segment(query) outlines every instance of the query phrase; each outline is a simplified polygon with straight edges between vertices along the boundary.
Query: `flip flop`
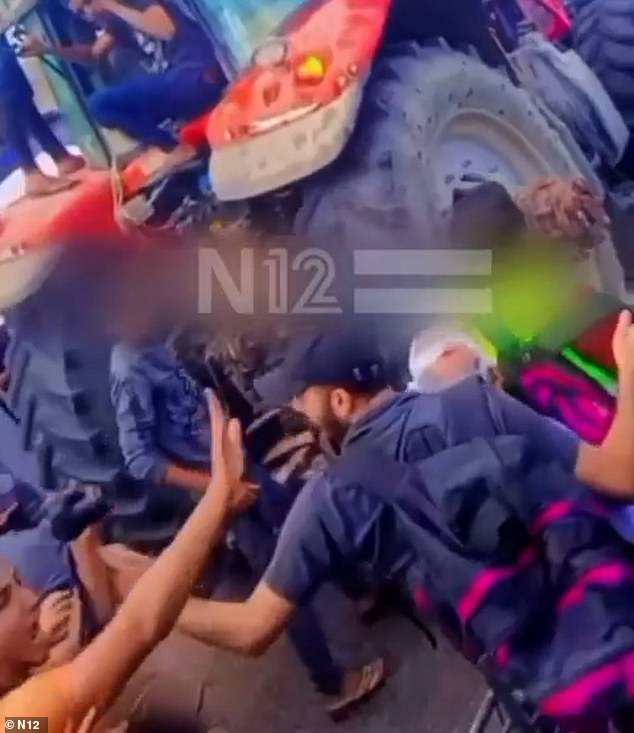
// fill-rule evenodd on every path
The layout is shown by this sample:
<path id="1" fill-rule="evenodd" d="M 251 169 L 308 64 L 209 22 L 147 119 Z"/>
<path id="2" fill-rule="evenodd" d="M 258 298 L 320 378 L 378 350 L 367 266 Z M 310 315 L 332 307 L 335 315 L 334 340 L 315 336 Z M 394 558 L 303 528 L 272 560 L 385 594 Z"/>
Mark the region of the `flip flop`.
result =
<path id="1" fill-rule="evenodd" d="M 344 719 L 353 709 L 366 701 L 385 684 L 386 678 L 385 660 L 381 658 L 375 660 L 364 666 L 361 672 L 361 679 L 357 688 L 344 696 L 339 697 L 336 701 L 328 705 L 326 709 L 328 713 L 334 722 L 338 722 Z"/>

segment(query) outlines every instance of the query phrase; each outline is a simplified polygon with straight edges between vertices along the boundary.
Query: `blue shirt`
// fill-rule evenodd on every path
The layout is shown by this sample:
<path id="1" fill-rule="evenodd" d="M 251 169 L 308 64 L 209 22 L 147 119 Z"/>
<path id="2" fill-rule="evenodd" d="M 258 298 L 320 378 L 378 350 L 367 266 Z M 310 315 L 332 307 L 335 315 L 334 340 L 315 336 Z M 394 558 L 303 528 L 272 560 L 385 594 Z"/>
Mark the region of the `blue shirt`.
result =
<path id="1" fill-rule="evenodd" d="M 105 13 L 96 20 L 121 46 L 130 47 L 136 44 L 149 56 L 154 58 L 154 71 L 162 71 L 169 67 L 188 65 L 195 65 L 214 70 L 218 68 L 213 44 L 199 23 L 183 11 L 179 6 L 177 1 L 165 0 L 123 0 L 123 4 L 137 10 L 142 11 L 153 5 L 160 5 L 171 19 L 176 29 L 174 37 L 168 41 L 162 41 L 148 36 L 136 30 L 130 25 L 111 13 Z"/>
<path id="2" fill-rule="evenodd" d="M 293 506 L 281 532 L 275 554 L 263 578 L 274 591 L 296 604 L 305 603 L 325 580 L 336 579 L 338 569 L 353 562 L 370 564 L 376 576 L 392 580 L 410 589 L 419 585 L 428 586 L 427 570 L 411 548 L 397 517 L 389 506 L 361 486 L 343 482 L 338 478 L 336 464 L 314 479 L 303 490 Z M 577 459 L 579 438 L 497 389 L 474 377 L 472 381 L 474 401 L 467 406 L 460 403 L 462 392 L 456 387 L 437 394 L 406 394 L 396 396 L 371 410 L 351 427 L 344 447 L 354 441 L 362 441 L 369 449 L 382 451 L 399 460 L 407 460 L 424 426 L 435 428 L 447 447 L 476 438 L 505 434 L 525 436 L 545 462 L 558 461 L 572 472 Z"/>
<path id="3" fill-rule="evenodd" d="M 166 345 L 161 343 L 138 347 L 118 343 L 114 348 L 111 357 L 111 395 L 116 414 L 121 449 L 130 474 L 139 480 L 163 481 L 169 462 L 175 462 L 196 468 L 207 469 L 210 465 L 210 451 L 211 437 L 208 407 L 203 390 L 189 375 Z"/>

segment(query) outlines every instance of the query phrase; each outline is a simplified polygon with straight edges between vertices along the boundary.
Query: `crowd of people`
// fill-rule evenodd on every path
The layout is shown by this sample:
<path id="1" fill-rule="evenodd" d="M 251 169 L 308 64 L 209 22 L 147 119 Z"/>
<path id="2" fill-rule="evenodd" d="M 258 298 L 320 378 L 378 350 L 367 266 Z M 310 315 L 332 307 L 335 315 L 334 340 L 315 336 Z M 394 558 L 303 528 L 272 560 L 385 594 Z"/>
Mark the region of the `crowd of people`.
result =
<path id="1" fill-rule="evenodd" d="M 323 585 L 332 584 L 349 597 L 365 602 L 386 585 L 397 588 L 420 619 L 433 619 L 470 661 L 486 668 L 488 678 L 522 692 L 537 710 L 571 731 L 631 730 L 631 656 L 634 649 L 630 548 L 620 521 L 634 495 L 634 458 L 629 441 L 633 428 L 634 327 L 630 312 L 622 313 L 612 340 L 621 390 L 610 432 L 600 445 L 590 445 L 553 417 L 539 414 L 506 393 L 500 370 L 471 333 L 454 323 L 435 324 L 419 333 L 410 346 L 408 386 L 396 384 L 382 341 L 369 332 L 333 327 L 291 337 L 274 362 L 253 383 L 263 408 L 284 408 L 300 421 L 280 442 L 291 440 L 282 465 L 251 455 L 239 420 L 227 418 L 223 391 L 208 396 L 181 361 L 150 301 L 147 308 L 122 306 L 113 319 L 117 340 L 111 359 L 111 394 L 126 471 L 146 487 L 172 491 L 183 526 L 157 558 L 117 545 L 104 545 L 99 528 L 110 508 L 91 487 L 73 485 L 45 501 L 40 491 L 4 475 L 1 488 L 0 556 L 3 568 L 0 614 L 1 715 L 47 717 L 51 731 L 90 730 L 108 715 L 109 706 L 151 650 L 175 628 L 204 644 L 250 655 L 263 654 L 284 630 L 333 718 L 343 715 L 377 691 L 386 680 L 385 660 L 375 659 L 358 669 L 342 669 L 321 624 L 328 608 L 314 602 Z M 200 575 L 212 572 L 216 548 L 228 544 L 244 555 L 256 584 L 246 601 L 224 601 L 193 591 Z"/>
<path id="2" fill-rule="evenodd" d="M 634 583 L 630 505 L 634 502 L 634 325 L 629 311 L 622 312 L 612 339 L 620 389 L 608 432 L 599 443 L 586 440 L 556 415 L 542 415 L 509 394 L 500 368 L 463 323 L 440 323 L 417 334 L 410 347 L 408 380 L 398 380 L 380 335 L 335 324 L 291 337 L 251 385 L 259 408 L 235 418 L 219 383 L 208 393 L 180 356 L 163 319 L 149 300 L 121 301 L 111 320 L 115 340 L 110 367 L 111 398 L 126 475 L 150 494 L 163 492 L 180 529 L 166 546 L 152 553 L 110 543 L 104 533 L 111 508 L 98 487 L 70 484 L 51 497 L 3 472 L 0 481 L 0 717 L 46 717 L 50 733 L 70 733 L 111 727 L 110 706 L 153 649 L 175 629 L 204 644 L 248 655 L 262 655 L 284 632 L 332 718 L 343 717 L 388 682 L 385 662 L 380 656 L 362 665 L 342 666 L 326 629 L 330 608 L 319 601 L 324 585 L 331 585 L 367 612 L 388 585 L 413 617 L 434 622 L 493 685 L 521 695 L 528 710 L 572 733 L 602 733 L 634 730 Z M 95 27 L 90 44 L 51 45 L 31 35 L 23 41 L 25 55 L 55 55 L 73 63 L 89 64 L 141 47 L 145 58 L 137 70 L 95 91 L 89 105 L 98 124 L 123 131 L 141 143 L 171 151 L 175 162 L 193 153 L 179 144 L 169 121 L 194 118 L 217 103 L 226 81 L 207 37 L 185 11 L 163 0 L 71 0 L 70 9 Z M 601 205 L 585 182 L 547 179 L 511 197 L 498 185 L 484 185 L 464 195 L 454 208 L 453 237 L 469 248 L 527 231 L 584 247 L 606 222 Z M 0 40 L 0 82 L 7 140 L 18 155 L 30 196 L 54 194 L 71 186 L 84 161 L 68 153 L 34 105 L 33 93 L 12 48 Z M 245 601 L 222 601 L 198 579 L 213 576 L 221 547 L 240 554 L 249 567 L 254 588 Z M 272 413 L 280 418 L 278 439 L 264 451 L 254 451 L 251 436 Z M 34 139 L 55 160 L 59 177 L 48 177 L 38 167 L 31 146 Z M 9 389 L 12 374 L 0 368 L 0 390 Z"/>

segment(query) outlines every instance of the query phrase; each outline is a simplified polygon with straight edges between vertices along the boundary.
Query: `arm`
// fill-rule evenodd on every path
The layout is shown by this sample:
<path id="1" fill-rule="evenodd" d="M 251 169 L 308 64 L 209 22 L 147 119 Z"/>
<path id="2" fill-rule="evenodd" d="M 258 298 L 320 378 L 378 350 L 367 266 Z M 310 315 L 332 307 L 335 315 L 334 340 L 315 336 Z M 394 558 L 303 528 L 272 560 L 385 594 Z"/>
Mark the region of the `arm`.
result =
<path id="1" fill-rule="evenodd" d="M 625 311 L 620 317 L 613 340 L 613 350 L 618 368 L 619 386 L 616 414 L 610 430 L 601 446 L 581 445 L 576 470 L 578 477 L 601 491 L 617 498 L 632 500 L 634 496 L 634 449 L 632 439 L 634 435 L 634 331 L 631 314 Z"/>
<path id="2" fill-rule="evenodd" d="M 101 626 L 106 623 L 113 617 L 115 609 L 115 602 L 109 579 L 107 567 L 101 558 L 100 551 L 102 544 L 97 527 L 93 526 L 88 528 L 71 546 L 71 550 L 80 579 L 91 601 L 98 622 Z"/>
<path id="3" fill-rule="evenodd" d="M 179 630 L 206 644 L 212 645 L 251 656 L 259 656 L 265 652 L 289 623 L 296 608 L 295 604 L 287 600 L 277 593 L 264 582 L 260 582 L 251 596 L 245 603 L 234 603 L 207 601 L 193 598 L 188 601 L 178 621 Z"/>
<path id="4" fill-rule="evenodd" d="M 601 493 L 620 499 L 634 499 L 634 451 L 631 438 L 634 434 L 634 330 L 630 313 L 626 312 L 621 316 L 614 338 L 614 350 L 619 372 L 619 392 L 616 414 L 611 428 L 603 443 L 599 447 L 582 442 L 575 434 L 501 392 L 494 398 L 501 408 L 504 422 L 508 433 L 526 436 L 537 448 L 544 458 L 559 461 L 582 481 Z"/>
<path id="5" fill-rule="evenodd" d="M 115 43 L 115 37 L 105 32 L 98 36 L 93 44 L 80 44 L 65 46 L 56 46 L 46 43 L 34 36 L 27 37 L 25 41 L 23 55 L 27 57 L 39 56 L 47 54 L 53 55 L 71 63 L 89 64 L 99 60 L 111 51 Z"/>
<path id="6" fill-rule="evenodd" d="M 166 481 L 169 465 L 168 460 L 156 443 L 158 428 L 151 385 L 143 374 L 137 373 L 134 368 L 122 375 L 113 374 L 111 381 L 111 398 L 115 410 L 119 443 L 127 468 L 131 475 L 138 480 L 159 483 Z"/>
<path id="7" fill-rule="evenodd" d="M 249 599 L 243 603 L 228 603 L 191 599 L 180 616 L 178 629 L 202 642 L 253 656 L 261 654 L 271 645 L 290 621 L 295 610 L 306 603 L 324 582 L 331 578 L 356 555 L 356 550 L 375 526 L 381 511 L 378 501 L 356 487 L 351 487 L 334 495 L 327 480 L 320 475 L 303 489 L 290 512 L 280 535 L 274 555 L 261 581 Z"/>
<path id="8" fill-rule="evenodd" d="M 134 28 L 151 37 L 164 41 L 170 41 L 174 37 L 176 30 L 174 23 L 165 9 L 160 4 L 151 4 L 141 11 L 114 0 L 101 0 L 101 4 L 105 10 Z"/>
<path id="9" fill-rule="evenodd" d="M 203 494 L 211 479 L 210 474 L 203 471 L 186 467 L 173 463 L 169 463 L 166 468 L 163 478 L 163 483 L 176 486 Z"/>
<path id="10" fill-rule="evenodd" d="M 139 480 L 172 485 L 199 493 L 204 493 L 210 482 L 209 472 L 186 467 L 168 460 L 156 443 L 157 425 L 151 386 L 143 375 L 132 373 L 120 378 L 113 374 L 112 385 L 112 401 L 115 407 L 120 447 L 130 474 Z"/>
<path id="11" fill-rule="evenodd" d="M 175 540 L 141 578 L 108 626 L 71 664 L 73 702 L 75 709 L 82 714 L 95 705 L 102 712 L 147 655 L 171 630 L 212 548 L 222 537 L 226 512 L 222 492 L 210 490 L 203 498 Z"/>
<path id="12" fill-rule="evenodd" d="M 150 567 L 133 588 L 110 624 L 70 665 L 71 692 L 74 718 L 78 720 L 93 706 L 101 712 L 119 692 L 130 676 L 158 642 L 170 632 L 184 606 L 192 587 L 214 547 L 222 536 L 232 498 L 232 487 L 242 474 L 243 467 L 239 427 L 232 422 L 229 426 L 230 440 L 219 408 L 212 411 L 213 461 L 217 468 L 213 482 L 182 529 L 171 544 Z"/>

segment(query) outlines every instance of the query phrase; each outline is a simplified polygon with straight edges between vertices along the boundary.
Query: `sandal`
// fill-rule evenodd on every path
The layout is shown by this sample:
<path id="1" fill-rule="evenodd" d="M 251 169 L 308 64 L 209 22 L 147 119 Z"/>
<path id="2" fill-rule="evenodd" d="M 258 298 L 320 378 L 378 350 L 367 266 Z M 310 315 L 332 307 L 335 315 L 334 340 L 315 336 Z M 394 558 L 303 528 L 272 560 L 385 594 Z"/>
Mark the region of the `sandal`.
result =
<path id="1" fill-rule="evenodd" d="M 351 711 L 354 708 L 366 701 L 376 692 L 382 687 L 386 680 L 386 676 L 385 659 L 379 658 L 369 663 L 360 670 L 361 676 L 356 689 L 341 695 L 333 702 L 326 707 L 327 711 L 333 721 L 338 722 L 344 719 Z"/>

